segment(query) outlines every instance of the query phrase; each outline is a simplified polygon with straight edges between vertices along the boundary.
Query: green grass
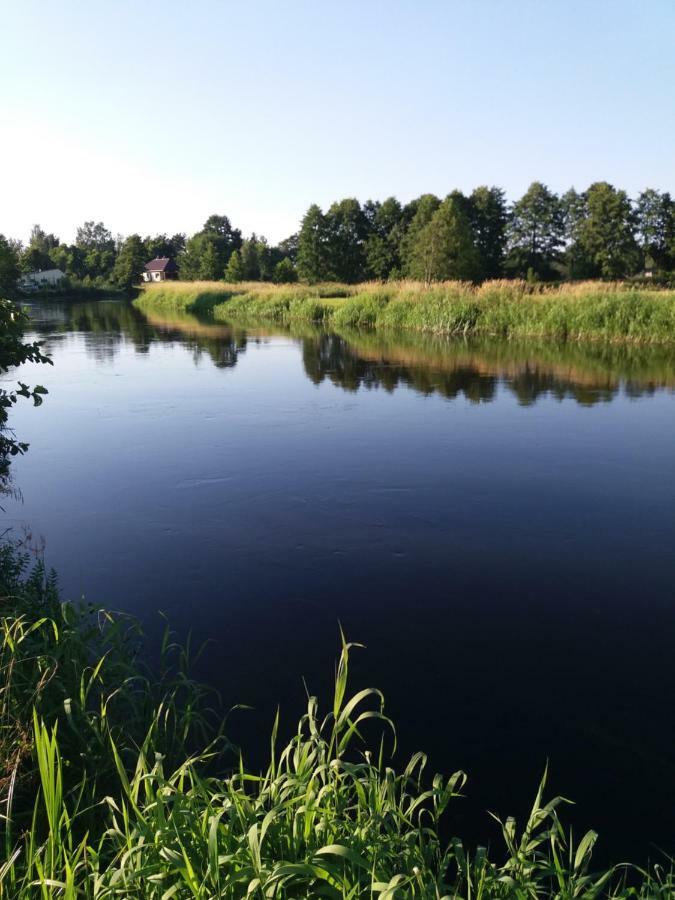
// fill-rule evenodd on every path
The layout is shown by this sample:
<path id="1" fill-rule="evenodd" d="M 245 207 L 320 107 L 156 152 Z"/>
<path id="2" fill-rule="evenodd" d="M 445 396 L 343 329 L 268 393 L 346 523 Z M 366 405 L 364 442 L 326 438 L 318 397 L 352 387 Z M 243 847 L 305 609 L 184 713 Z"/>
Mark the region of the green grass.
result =
<path id="1" fill-rule="evenodd" d="M 333 696 L 325 711 L 312 696 L 289 744 L 278 746 L 278 719 L 272 727 L 267 768 L 259 773 L 229 752 L 205 691 L 188 677 L 186 652 L 165 639 L 160 670 L 153 675 L 143 668 L 141 636 L 136 624 L 100 610 L 60 603 L 54 579 L 46 579 L 40 567 L 27 576 L 25 559 L 8 545 L 0 549 L 0 768 L 2 792 L 0 898 L 261 898 L 513 898 L 674 897 L 675 879 L 671 866 L 642 869 L 619 865 L 596 873 L 591 862 L 596 833 L 590 831 L 575 844 L 558 818 L 565 801 L 558 797 L 545 801 L 543 779 L 526 823 L 501 822 L 502 846 L 470 852 L 459 839 L 442 840 L 443 825 L 466 782 L 464 773 L 428 776 L 422 752 L 397 771 L 386 756 L 396 737 L 379 691 L 369 688 L 350 693 L 349 666 L 355 646 L 342 640 Z M 362 735 L 382 734 L 368 743 Z"/>
<path id="2" fill-rule="evenodd" d="M 141 309 L 206 313 L 221 321 L 315 322 L 335 329 L 361 327 L 451 335 L 568 340 L 597 340 L 638 343 L 675 343 L 675 291 L 642 289 L 623 283 L 588 282 L 555 286 L 535 286 L 519 281 L 492 281 L 477 287 L 457 281 L 428 285 L 407 281 L 390 284 L 287 286 L 253 283 L 234 285 L 206 282 L 174 282 L 146 288 L 136 302 Z"/>

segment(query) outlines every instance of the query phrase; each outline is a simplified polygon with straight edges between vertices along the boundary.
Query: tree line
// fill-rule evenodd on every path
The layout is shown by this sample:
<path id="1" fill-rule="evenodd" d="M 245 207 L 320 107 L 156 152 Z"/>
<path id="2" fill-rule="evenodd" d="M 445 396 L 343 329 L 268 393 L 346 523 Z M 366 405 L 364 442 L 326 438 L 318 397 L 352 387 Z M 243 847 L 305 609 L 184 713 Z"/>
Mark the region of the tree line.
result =
<path id="1" fill-rule="evenodd" d="M 128 289 L 139 282 L 147 262 L 157 257 L 170 257 L 178 263 L 181 280 L 221 280 L 225 277 L 233 281 L 256 280 L 288 282 L 298 279 L 293 262 L 295 239 L 271 247 L 264 237 L 253 234 L 244 240 L 240 230 L 233 227 L 226 215 L 210 215 L 200 231 L 188 238 L 182 233 L 142 237 L 136 234 L 114 237 L 102 222 L 89 221 L 77 229 L 75 243 L 62 243 L 56 235 L 45 232 L 38 224 L 33 227 L 27 244 L 0 236 L 0 294 L 12 295 L 21 275 L 53 268 L 61 269 L 73 286 Z"/>
<path id="2" fill-rule="evenodd" d="M 299 276 L 308 281 L 338 280 L 352 283 L 371 278 L 383 280 L 406 277 L 428 282 L 449 279 L 477 281 L 503 277 L 527 277 L 544 280 L 630 277 L 647 269 L 667 275 L 675 269 L 675 203 L 669 194 L 647 188 L 634 202 L 624 193 L 606 182 L 595 183 L 582 193 L 572 189 L 560 197 L 539 181 L 533 183 L 519 200 L 509 205 L 501 188 L 480 186 L 467 196 L 456 190 L 443 199 L 427 193 L 404 206 L 393 196 L 381 203 L 369 201 L 362 206 L 353 198 L 333 203 L 325 213 L 315 204 L 305 214 L 298 237 L 296 263 Z"/>
<path id="3" fill-rule="evenodd" d="M 427 193 L 403 205 L 395 197 L 362 203 L 352 197 L 335 202 L 325 212 L 315 203 L 304 214 L 299 231 L 275 246 L 256 233 L 245 239 L 226 215 L 211 215 L 196 234 L 114 237 L 102 222 L 89 221 L 77 229 L 75 242 L 68 245 L 36 224 L 26 245 L 0 236 L 0 292 L 10 293 L 21 274 L 59 267 L 72 282 L 86 286 L 129 288 L 140 280 L 145 265 L 151 258 L 167 256 L 177 261 L 181 279 L 243 281 L 338 281 L 350 283 L 373 279 L 411 278 L 428 282 L 449 279 L 476 281 L 502 277 L 521 277 L 540 280 L 631 277 L 647 270 L 666 279 L 675 271 L 675 202 L 668 193 L 646 188 L 635 200 L 607 182 L 595 182 L 584 193 L 571 189 L 561 196 L 535 181 L 518 201 L 508 204 L 502 188 L 479 186 L 469 196 L 455 190 L 443 199 Z"/>

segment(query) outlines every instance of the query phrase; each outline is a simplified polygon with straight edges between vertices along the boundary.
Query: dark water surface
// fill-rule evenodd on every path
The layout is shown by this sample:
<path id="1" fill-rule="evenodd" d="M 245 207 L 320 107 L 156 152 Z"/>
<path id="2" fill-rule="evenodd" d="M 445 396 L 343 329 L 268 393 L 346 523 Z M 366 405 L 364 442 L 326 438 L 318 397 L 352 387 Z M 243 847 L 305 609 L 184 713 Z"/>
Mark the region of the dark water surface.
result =
<path id="1" fill-rule="evenodd" d="M 415 337 L 248 330 L 181 319 L 149 322 L 128 304 L 35 305 L 34 322 L 56 365 L 21 377 L 47 383 L 50 394 L 41 410 L 17 407 L 11 422 L 31 451 L 13 466 L 23 503 L 6 503 L 6 520 L 46 540 L 46 561 L 59 571 L 63 592 L 141 615 L 153 635 L 161 608 L 181 637 L 192 627 L 196 641 L 213 639 L 198 671 L 221 689 L 227 704 L 246 703 L 256 708 L 231 719 L 232 736 L 248 745 L 269 732 L 277 701 L 289 726 L 304 706 L 304 685 L 327 699 L 338 645 L 338 619 L 351 639 L 368 644 L 354 662 L 354 687 L 380 686 L 398 726 L 402 752 L 426 749 L 435 770 L 468 770 L 467 800 L 458 801 L 452 830 L 474 839 L 498 841 L 487 812 L 523 814 L 548 758 L 552 788 L 578 801 L 568 818 L 579 828 L 594 827 L 612 858 L 656 856 L 653 845 L 675 850 L 675 353 L 668 351 L 461 343 Z"/>

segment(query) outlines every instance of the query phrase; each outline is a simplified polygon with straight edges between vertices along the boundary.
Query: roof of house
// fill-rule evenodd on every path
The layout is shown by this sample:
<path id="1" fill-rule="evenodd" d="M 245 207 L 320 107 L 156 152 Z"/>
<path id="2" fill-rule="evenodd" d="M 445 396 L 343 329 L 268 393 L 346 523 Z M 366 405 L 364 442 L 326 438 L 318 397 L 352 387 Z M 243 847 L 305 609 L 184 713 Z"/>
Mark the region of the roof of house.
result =
<path id="1" fill-rule="evenodd" d="M 145 269 L 150 272 L 159 272 L 175 268 L 175 263 L 170 257 L 163 257 L 161 258 L 156 258 L 145 264 Z"/>
<path id="2" fill-rule="evenodd" d="M 43 277 L 50 276 L 57 274 L 62 277 L 65 277 L 65 273 L 61 270 L 57 268 L 52 268 L 48 269 L 42 270 L 37 270 L 27 273 L 22 277 L 25 279 L 35 279 L 41 276 Z"/>

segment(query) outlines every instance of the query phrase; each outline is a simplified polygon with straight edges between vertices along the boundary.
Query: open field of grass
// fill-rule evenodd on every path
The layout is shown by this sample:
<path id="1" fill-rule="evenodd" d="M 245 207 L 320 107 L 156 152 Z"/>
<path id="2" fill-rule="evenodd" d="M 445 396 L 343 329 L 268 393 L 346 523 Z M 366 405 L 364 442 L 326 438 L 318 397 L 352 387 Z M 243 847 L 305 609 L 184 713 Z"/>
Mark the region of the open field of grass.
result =
<path id="1" fill-rule="evenodd" d="M 597 835 L 591 830 L 574 842 L 558 818 L 565 802 L 560 797 L 545 801 L 542 781 L 527 822 L 502 821 L 500 847 L 468 849 L 459 838 L 443 839 L 456 797 L 465 791 L 465 773 L 428 776 L 422 752 L 397 770 L 387 757 L 396 737 L 380 692 L 371 688 L 350 693 L 349 665 L 354 646 L 342 641 L 333 697 L 325 711 L 312 696 L 289 744 L 277 747 L 278 721 L 273 724 L 266 771 L 249 771 L 244 751 L 238 760 L 222 735 L 219 714 L 209 710 L 209 694 L 189 677 L 187 653 L 166 638 L 159 672 L 145 671 L 139 627 L 103 611 L 60 603 L 54 580 L 46 579 L 40 567 L 27 575 L 25 558 L 7 544 L 0 549 L 0 898 L 234 898 L 457 898 L 673 898 L 675 877 L 671 864 L 640 869 L 625 864 L 594 872 L 591 856 Z"/>
<path id="2" fill-rule="evenodd" d="M 585 282 L 552 286 L 534 286 L 522 281 L 491 281 L 477 287 L 456 281 L 426 285 L 416 282 L 404 281 L 384 284 L 281 286 L 261 283 L 171 282 L 146 288 L 136 302 L 141 309 L 203 313 L 223 321 L 236 321 L 315 322 L 331 328 L 371 328 L 470 336 L 531 337 L 561 340 L 602 340 L 614 342 L 675 343 L 675 291 L 639 289 L 625 283 Z"/>

